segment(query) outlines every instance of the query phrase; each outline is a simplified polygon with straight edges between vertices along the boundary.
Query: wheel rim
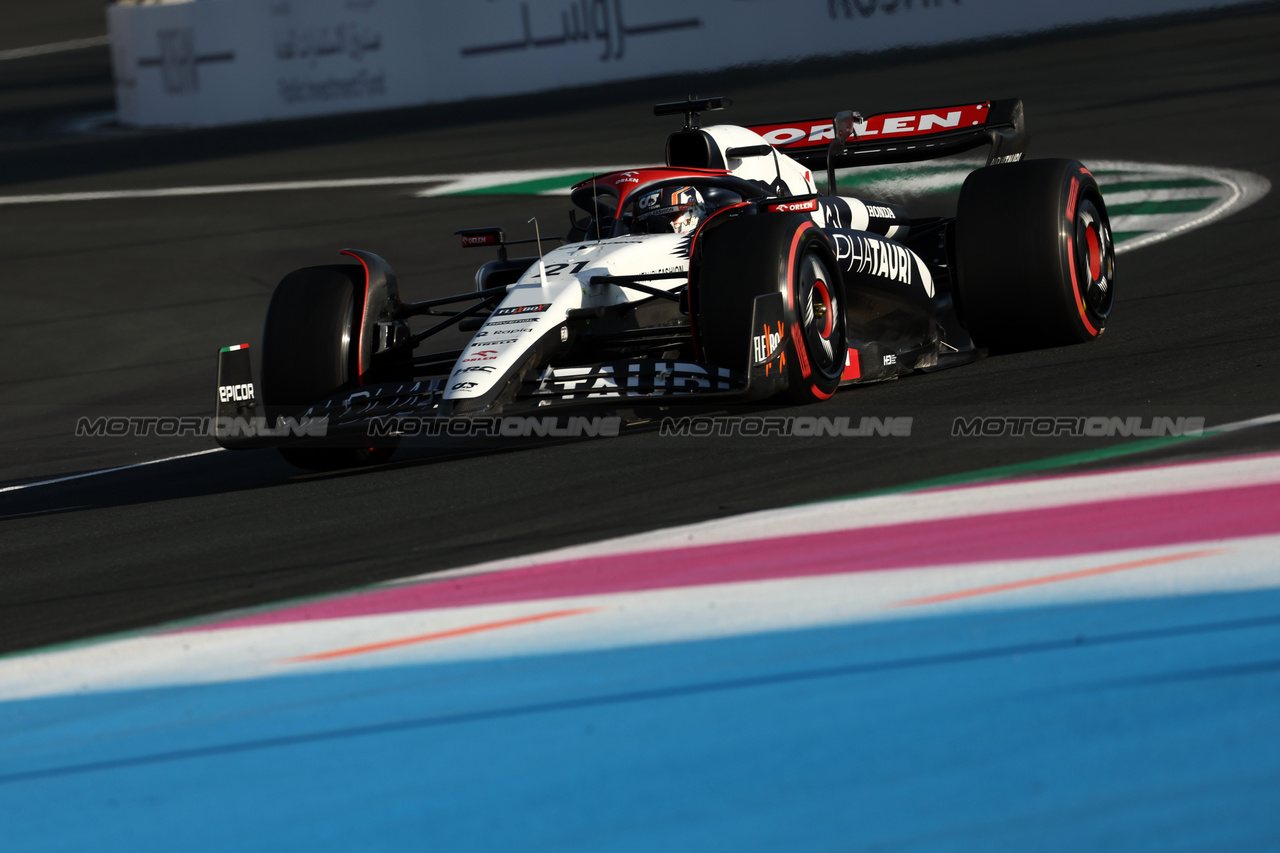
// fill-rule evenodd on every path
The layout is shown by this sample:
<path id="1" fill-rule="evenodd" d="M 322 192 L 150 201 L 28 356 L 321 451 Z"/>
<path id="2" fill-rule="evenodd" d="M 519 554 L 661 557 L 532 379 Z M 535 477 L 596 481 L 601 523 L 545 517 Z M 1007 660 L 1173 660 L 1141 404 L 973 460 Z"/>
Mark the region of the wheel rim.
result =
<path id="1" fill-rule="evenodd" d="M 844 353 L 836 340 L 835 327 L 841 308 L 833 288 L 827 283 L 833 280 L 830 272 L 816 252 L 809 251 L 805 254 L 801 262 L 798 299 L 801 310 L 802 332 L 806 349 L 810 360 L 819 373 L 826 375 L 838 373 L 843 366 Z"/>
<path id="2" fill-rule="evenodd" d="M 1092 200 L 1086 199 L 1081 203 L 1076 216 L 1075 248 L 1081 296 L 1089 313 L 1098 320 L 1105 320 L 1111 311 L 1114 300 L 1114 251 L 1109 225 Z"/>
<path id="3" fill-rule="evenodd" d="M 829 340 L 833 327 L 833 321 L 834 315 L 831 297 L 826 283 L 823 279 L 819 278 L 814 281 L 814 301 L 815 322 L 823 325 L 819 333 L 822 338 Z"/>

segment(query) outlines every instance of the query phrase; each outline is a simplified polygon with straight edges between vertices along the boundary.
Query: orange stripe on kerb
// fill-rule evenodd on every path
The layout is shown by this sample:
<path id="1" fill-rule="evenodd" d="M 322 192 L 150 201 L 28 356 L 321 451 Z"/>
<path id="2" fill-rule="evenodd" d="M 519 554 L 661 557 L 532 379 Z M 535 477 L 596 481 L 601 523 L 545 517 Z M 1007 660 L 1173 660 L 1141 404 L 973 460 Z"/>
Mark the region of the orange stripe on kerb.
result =
<path id="1" fill-rule="evenodd" d="M 369 653 L 421 643 L 450 638 L 588 613 L 596 611 L 600 608 L 585 608 L 579 609 L 556 611 L 426 634 L 324 652 L 287 659 L 285 662 L 296 663 L 321 661 Z"/>
<path id="2" fill-rule="evenodd" d="M 905 607 L 946 602 L 966 598 L 1095 576 L 1131 569 L 1199 558 L 1227 553 L 1229 549 L 1213 549 L 1187 552 L 1126 562 L 1083 570 L 976 588 L 898 602 L 889 606 L 894 607 Z"/>

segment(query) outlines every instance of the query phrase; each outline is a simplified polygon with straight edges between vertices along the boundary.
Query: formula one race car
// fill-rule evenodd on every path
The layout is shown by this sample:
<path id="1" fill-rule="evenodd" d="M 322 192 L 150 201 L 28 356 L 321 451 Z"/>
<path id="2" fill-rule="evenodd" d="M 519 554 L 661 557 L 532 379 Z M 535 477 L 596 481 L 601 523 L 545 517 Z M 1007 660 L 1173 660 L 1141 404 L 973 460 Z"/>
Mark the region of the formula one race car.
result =
<path id="1" fill-rule="evenodd" d="M 262 331 L 261 384 L 253 383 L 247 345 L 224 348 L 219 358 L 218 436 L 226 448 L 278 445 L 290 461 L 307 468 L 335 467 L 385 458 L 402 434 L 386 425 L 405 415 L 438 419 L 560 413 L 602 404 L 629 411 L 690 401 L 712 405 L 784 395 L 797 403 L 826 400 L 839 388 L 968 362 L 984 348 L 1014 349 L 1090 341 L 1101 333 L 1114 303 L 1114 255 L 1106 208 L 1094 178 L 1082 164 L 1067 160 L 1022 160 L 1027 143 L 1021 100 L 992 101 L 925 110 L 764 125 L 700 127 L 699 114 L 724 107 L 723 98 L 693 99 L 655 107 L 655 115 L 685 115 L 684 127 L 666 139 L 666 166 L 599 175 L 572 188 L 571 230 L 563 245 L 539 256 L 509 258 L 502 228 L 460 230 L 463 247 L 493 246 L 499 256 L 478 268 L 474 292 L 413 303 L 401 301 L 391 267 L 375 254 L 345 250 L 358 263 L 298 269 L 279 282 Z M 825 168 L 832 193 L 838 168 L 899 163 L 953 154 L 989 145 L 987 165 L 972 172 L 962 186 L 955 218 L 912 219 L 896 204 L 818 193 L 812 170 Z M 453 325 L 475 334 L 461 350 L 419 353 L 420 344 Z M 409 319 L 429 315 L 442 318 L 426 329 L 412 332 Z"/>

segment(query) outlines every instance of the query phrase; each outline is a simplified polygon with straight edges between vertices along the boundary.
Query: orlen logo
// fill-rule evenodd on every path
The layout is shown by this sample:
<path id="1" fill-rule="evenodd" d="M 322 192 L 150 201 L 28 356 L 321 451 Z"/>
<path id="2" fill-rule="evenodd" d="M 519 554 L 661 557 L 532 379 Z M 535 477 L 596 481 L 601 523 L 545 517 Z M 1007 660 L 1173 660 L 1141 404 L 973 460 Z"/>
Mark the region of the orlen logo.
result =
<path id="1" fill-rule="evenodd" d="M 769 332 L 766 326 L 765 333 L 759 336 L 752 336 L 754 364 L 760 364 L 772 359 L 780 346 L 782 338 L 781 332 Z"/>
<path id="2" fill-rule="evenodd" d="M 483 361 L 496 359 L 499 354 L 497 350 L 480 350 L 470 355 L 470 357 L 463 359 L 464 362 Z"/>
<path id="3" fill-rule="evenodd" d="M 639 183 L 641 179 L 637 176 L 641 173 L 637 171 L 626 171 L 619 174 L 619 176 L 616 182 L 619 183 Z"/>
<path id="4" fill-rule="evenodd" d="M 814 211 L 818 208 L 818 203 L 816 199 L 811 199 L 807 201 L 772 204 L 768 206 L 768 212 L 801 212 Z"/>
<path id="5" fill-rule="evenodd" d="M 987 116 L 987 103 L 932 110 L 870 116 L 865 123 L 854 125 L 854 139 L 877 136 L 903 136 L 929 134 L 972 127 L 984 124 Z M 799 146 L 816 144 L 834 139 L 833 123 L 829 120 L 814 120 L 790 125 L 770 125 L 751 127 L 768 142 L 776 146 Z"/>
<path id="6" fill-rule="evenodd" d="M 254 391 L 252 383 L 219 386 L 219 398 L 222 403 L 234 401 L 246 401 L 254 399 Z"/>
<path id="7" fill-rule="evenodd" d="M 496 235 L 490 234 L 484 235 L 465 235 L 461 237 L 463 247 L 493 245 L 497 243 Z"/>

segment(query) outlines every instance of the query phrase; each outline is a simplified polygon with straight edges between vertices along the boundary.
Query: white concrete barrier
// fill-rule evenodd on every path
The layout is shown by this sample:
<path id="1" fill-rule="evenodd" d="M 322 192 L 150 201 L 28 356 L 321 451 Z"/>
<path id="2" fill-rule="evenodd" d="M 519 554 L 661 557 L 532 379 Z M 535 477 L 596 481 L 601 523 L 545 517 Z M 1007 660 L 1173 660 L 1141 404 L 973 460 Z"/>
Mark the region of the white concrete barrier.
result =
<path id="1" fill-rule="evenodd" d="M 133 126 L 216 125 L 445 102 L 736 66 L 958 41 L 1092 23 L 1104 31 L 1108 20 L 1234 5 L 1247 0 L 476 0 L 459 4 L 408 0 L 195 0 L 154 5 L 114 5 L 107 9 L 120 120 Z"/>

